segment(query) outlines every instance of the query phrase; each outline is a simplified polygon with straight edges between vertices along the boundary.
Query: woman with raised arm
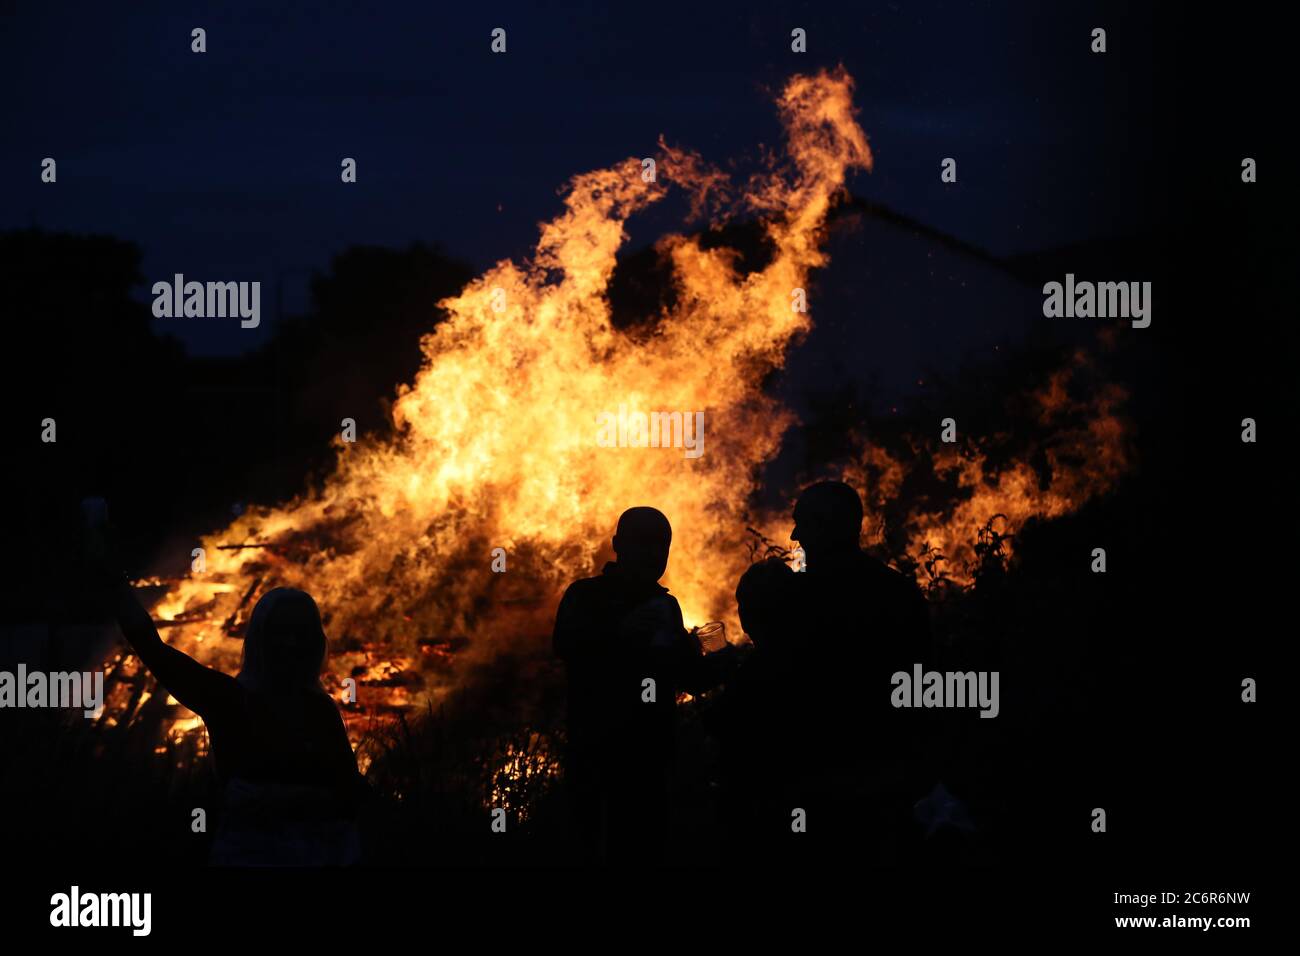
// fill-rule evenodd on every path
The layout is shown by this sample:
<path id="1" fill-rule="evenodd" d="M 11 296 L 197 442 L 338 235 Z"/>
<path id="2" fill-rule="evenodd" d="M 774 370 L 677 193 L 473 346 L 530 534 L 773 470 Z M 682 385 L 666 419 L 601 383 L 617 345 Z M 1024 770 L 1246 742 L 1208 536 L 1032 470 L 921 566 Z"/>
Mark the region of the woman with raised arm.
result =
<path id="1" fill-rule="evenodd" d="M 316 603 L 305 591 L 280 587 L 267 592 L 255 606 L 245 637 L 241 670 L 236 678 L 208 667 L 162 641 L 149 613 L 140 605 L 134 589 L 120 572 L 111 573 L 114 615 L 128 643 L 165 690 L 202 718 L 209 734 L 216 775 L 223 788 L 223 811 L 210 858 L 214 865 L 341 865 L 359 862 L 361 848 L 355 819 L 367 787 L 359 773 L 339 710 L 320 682 L 327 642 Z"/>

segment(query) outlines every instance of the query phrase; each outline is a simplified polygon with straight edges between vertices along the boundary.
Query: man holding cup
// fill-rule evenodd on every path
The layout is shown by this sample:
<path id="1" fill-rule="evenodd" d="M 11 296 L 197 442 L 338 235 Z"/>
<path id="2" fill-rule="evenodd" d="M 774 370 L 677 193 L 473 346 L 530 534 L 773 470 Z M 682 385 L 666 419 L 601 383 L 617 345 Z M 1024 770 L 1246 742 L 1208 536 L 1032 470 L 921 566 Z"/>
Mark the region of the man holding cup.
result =
<path id="1" fill-rule="evenodd" d="M 576 581 L 568 588 L 558 607 L 554 632 L 554 652 L 565 662 L 568 678 L 568 746 L 566 776 L 572 835 L 578 862 L 646 863 L 660 860 L 666 843 L 669 803 L 669 772 L 675 749 L 676 699 L 680 690 L 698 691 L 712 683 L 713 662 L 701 655 L 701 646 L 685 629 L 678 601 L 658 582 L 666 570 L 672 534 L 668 519 L 655 508 L 637 507 L 622 513 L 612 542 L 616 560 L 605 564 L 600 576 Z"/>

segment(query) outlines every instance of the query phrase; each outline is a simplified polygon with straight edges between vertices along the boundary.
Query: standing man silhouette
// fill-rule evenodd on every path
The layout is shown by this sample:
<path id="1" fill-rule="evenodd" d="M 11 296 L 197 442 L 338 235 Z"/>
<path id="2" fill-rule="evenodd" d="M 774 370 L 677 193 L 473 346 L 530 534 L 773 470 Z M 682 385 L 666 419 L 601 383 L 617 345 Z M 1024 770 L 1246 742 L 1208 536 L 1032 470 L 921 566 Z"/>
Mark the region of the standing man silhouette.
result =
<path id="1" fill-rule="evenodd" d="M 805 489 L 796 503 L 792 536 L 805 550 L 806 572 L 796 576 L 796 616 L 800 623 L 789 678 L 791 713 L 785 745 L 795 769 L 792 797 L 817 808 L 821 819 L 809 818 L 807 836 L 818 852 L 844 852 L 855 844 L 878 862 L 891 862 L 911 826 L 910 809 L 923 765 L 924 728 L 914 713 L 895 711 L 890 702 L 892 674 L 929 660 L 929 612 L 924 596 L 913 581 L 862 551 L 859 544 L 864 511 L 857 491 L 841 481 L 823 481 Z"/>
<path id="2" fill-rule="evenodd" d="M 699 647 L 685 630 L 679 603 L 658 581 L 666 569 L 672 533 L 667 517 L 652 507 L 635 507 L 621 514 L 612 543 L 617 560 L 606 563 L 600 576 L 575 581 L 566 591 L 558 608 L 554 631 L 554 651 L 565 662 L 568 678 L 568 748 L 565 771 L 574 848 L 579 862 L 647 862 L 661 859 L 667 836 L 669 808 L 669 771 L 675 748 L 676 698 L 679 690 L 705 679 Z"/>

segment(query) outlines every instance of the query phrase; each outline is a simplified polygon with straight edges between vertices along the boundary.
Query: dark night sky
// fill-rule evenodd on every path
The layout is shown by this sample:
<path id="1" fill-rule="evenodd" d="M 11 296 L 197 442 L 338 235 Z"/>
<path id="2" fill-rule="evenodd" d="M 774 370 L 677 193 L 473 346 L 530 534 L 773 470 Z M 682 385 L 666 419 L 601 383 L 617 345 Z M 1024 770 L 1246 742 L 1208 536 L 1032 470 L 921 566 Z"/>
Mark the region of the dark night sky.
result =
<path id="1" fill-rule="evenodd" d="M 771 95 L 791 73 L 843 63 L 856 79 L 860 118 L 876 154 L 876 170 L 851 181 L 854 192 L 1001 256 L 1139 229 L 1158 200 L 1147 186 L 1156 161 L 1154 65 L 1159 37 L 1148 13 L 1117 4 L 1069 11 L 996 3 L 768 4 L 602 7 L 353 3 L 138 4 L 25 4 L 6 19 L 0 64 L 8 99 L 0 184 L 0 226 L 108 233 L 140 243 L 148 282 L 181 272 L 198 279 L 261 279 L 264 316 L 273 313 L 274 283 L 283 277 L 290 312 L 306 306 L 306 276 L 350 244 L 434 241 L 478 267 L 529 251 L 539 222 L 559 211 L 558 188 L 574 173 L 652 152 L 659 133 L 718 162 L 754 160 L 758 145 L 779 139 Z M 258 343 L 260 334 L 191 321 L 166 328 L 199 353 L 233 352 Z M 1090 29 L 1107 27 L 1111 52 L 1097 57 L 1088 51 Z M 339 183 L 339 162 L 348 155 L 360 162 L 357 185 Z M 939 160 L 958 158 L 959 185 L 940 184 Z M 58 159 L 58 184 L 39 182 L 40 160 Z M 490 30 L 507 29 L 509 53 L 490 54 Z M 790 29 L 808 30 L 808 54 L 790 52 Z M 190 29 L 207 29 L 208 53 L 190 53 Z M 633 245 L 650 241 L 662 222 L 633 226 Z"/>

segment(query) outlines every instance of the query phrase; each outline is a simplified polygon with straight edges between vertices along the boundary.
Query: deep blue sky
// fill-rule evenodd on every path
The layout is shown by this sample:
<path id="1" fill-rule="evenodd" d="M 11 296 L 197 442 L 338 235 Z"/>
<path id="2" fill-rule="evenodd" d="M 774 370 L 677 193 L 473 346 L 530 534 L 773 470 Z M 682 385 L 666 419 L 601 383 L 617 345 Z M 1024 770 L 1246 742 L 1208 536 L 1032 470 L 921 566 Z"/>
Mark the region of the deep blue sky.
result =
<path id="1" fill-rule="evenodd" d="M 856 78 L 861 118 L 876 155 L 876 171 L 852 181 L 854 191 L 1001 256 L 1130 231 L 1142 220 L 1154 163 L 1152 16 L 1129 5 L 1080 5 L 1078 11 L 1003 2 L 573 6 L 551 3 L 22 3 L 4 18 L 0 57 L 6 99 L 0 175 L 0 226 L 110 233 L 140 243 L 148 282 L 182 272 L 199 279 L 262 279 L 265 316 L 282 275 L 290 310 L 305 306 L 305 274 L 350 244 L 434 241 L 478 267 L 529 250 L 539 221 L 558 211 L 557 189 L 574 173 L 652 151 L 660 133 L 720 164 L 780 138 L 770 95 L 792 73 L 843 63 Z M 200 353 L 237 350 L 257 342 L 250 333 L 193 321 L 167 327 Z M 959 159 L 959 185 L 944 187 L 937 174 L 942 156 Z M 1109 30 L 1110 53 L 1091 55 L 1088 32 L 1098 24 Z M 341 185 L 338 164 L 345 155 L 359 159 L 359 183 Z M 57 186 L 39 183 L 39 162 L 46 155 L 59 160 Z M 507 29 L 509 53 L 490 54 L 490 30 Z M 808 30 L 808 54 L 790 52 L 790 29 Z M 190 53 L 190 29 L 207 29 L 208 53 Z M 649 241 L 658 223 L 634 228 L 634 240 Z M 1115 194 L 1127 182 L 1133 198 Z"/>

